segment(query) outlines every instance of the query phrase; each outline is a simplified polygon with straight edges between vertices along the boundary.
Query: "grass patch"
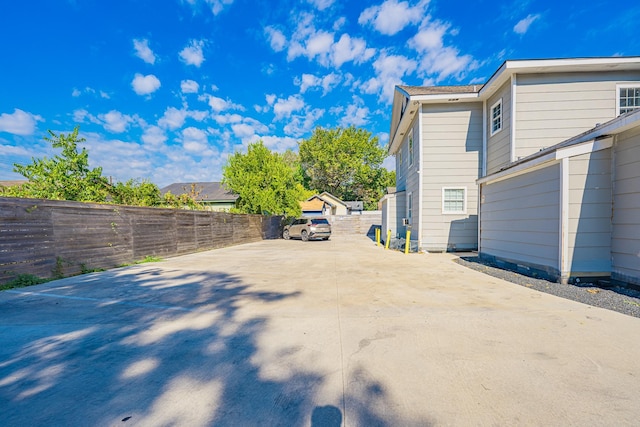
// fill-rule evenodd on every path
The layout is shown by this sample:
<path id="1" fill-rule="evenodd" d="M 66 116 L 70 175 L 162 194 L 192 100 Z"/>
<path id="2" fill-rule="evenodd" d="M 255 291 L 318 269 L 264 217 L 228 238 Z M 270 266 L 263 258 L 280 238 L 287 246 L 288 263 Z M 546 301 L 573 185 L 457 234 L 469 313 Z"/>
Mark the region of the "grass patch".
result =
<path id="1" fill-rule="evenodd" d="M 15 278 L 8 282 L 4 284 L 0 285 L 0 290 L 4 290 L 16 288 L 20 288 L 35 285 L 44 283 L 49 281 L 52 279 L 44 279 L 31 274 L 20 274 Z"/>
<path id="2" fill-rule="evenodd" d="M 142 264 L 144 263 L 159 262 L 164 260 L 160 257 L 154 256 L 147 256 L 143 259 L 135 262 L 135 264 Z"/>

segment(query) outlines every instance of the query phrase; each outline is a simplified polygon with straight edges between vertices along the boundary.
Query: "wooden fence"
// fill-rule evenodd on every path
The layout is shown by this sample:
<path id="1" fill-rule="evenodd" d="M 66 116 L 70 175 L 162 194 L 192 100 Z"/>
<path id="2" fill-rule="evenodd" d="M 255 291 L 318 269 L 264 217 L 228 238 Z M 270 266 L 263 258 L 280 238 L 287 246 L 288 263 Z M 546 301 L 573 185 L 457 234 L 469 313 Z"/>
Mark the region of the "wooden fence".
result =
<path id="1" fill-rule="evenodd" d="M 96 269 L 107 269 L 141 260 L 148 256 L 166 257 L 279 237 L 281 232 L 281 217 L 268 217 L 257 215 L 242 215 L 217 212 L 135 207 L 34 199 L 8 198 L 0 197 L 0 283 L 5 283 L 20 274 L 31 274 L 44 278 L 72 275 Z"/>

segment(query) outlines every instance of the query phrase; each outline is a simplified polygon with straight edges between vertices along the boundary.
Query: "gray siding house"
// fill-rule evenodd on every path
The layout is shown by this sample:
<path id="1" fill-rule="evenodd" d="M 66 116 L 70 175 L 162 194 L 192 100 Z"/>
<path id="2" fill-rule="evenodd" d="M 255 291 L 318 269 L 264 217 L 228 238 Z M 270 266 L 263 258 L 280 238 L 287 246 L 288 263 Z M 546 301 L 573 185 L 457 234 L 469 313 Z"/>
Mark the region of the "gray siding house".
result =
<path id="1" fill-rule="evenodd" d="M 483 86 L 425 87 L 396 86 L 392 114 L 389 153 L 396 156 L 397 196 L 389 195 L 382 201 L 393 234 L 400 237 L 410 227 L 411 237 L 422 250 L 435 251 L 478 249 L 481 255 L 520 270 L 542 274 L 565 282 L 577 277 L 607 276 L 640 284 L 640 115 L 634 111 L 640 107 L 640 58 L 635 57 L 506 61 Z"/>

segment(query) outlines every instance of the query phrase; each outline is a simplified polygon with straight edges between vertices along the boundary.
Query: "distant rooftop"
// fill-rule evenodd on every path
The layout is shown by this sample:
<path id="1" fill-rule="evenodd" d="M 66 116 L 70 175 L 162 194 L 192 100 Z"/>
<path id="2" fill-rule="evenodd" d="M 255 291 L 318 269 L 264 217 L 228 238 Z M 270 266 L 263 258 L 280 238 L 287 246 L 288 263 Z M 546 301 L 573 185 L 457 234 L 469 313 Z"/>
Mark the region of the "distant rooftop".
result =
<path id="1" fill-rule="evenodd" d="M 173 195 L 190 194 L 193 192 L 197 194 L 196 200 L 201 201 L 217 201 L 221 202 L 225 201 L 234 202 L 238 197 L 237 195 L 228 190 L 219 182 L 188 182 L 184 183 L 173 183 L 161 189 L 163 195 L 170 191 Z"/>

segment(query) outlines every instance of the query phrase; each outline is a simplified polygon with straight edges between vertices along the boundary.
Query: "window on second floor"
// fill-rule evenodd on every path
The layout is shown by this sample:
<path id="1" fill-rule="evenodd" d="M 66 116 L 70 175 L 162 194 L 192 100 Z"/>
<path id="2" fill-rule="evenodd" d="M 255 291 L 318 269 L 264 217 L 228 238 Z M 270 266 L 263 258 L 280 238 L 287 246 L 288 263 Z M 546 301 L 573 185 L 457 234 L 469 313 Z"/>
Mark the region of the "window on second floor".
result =
<path id="1" fill-rule="evenodd" d="M 491 106 L 491 121 L 490 125 L 491 131 L 491 136 L 502 130 L 503 124 L 503 118 L 502 99 L 501 99 Z"/>
<path id="2" fill-rule="evenodd" d="M 632 86 L 618 86 L 618 109 L 617 116 L 640 108 L 640 85 L 637 84 Z"/>
<path id="3" fill-rule="evenodd" d="M 412 166 L 414 162 L 414 145 L 413 134 L 413 130 L 412 128 L 409 132 L 408 139 L 408 166 Z"/>

